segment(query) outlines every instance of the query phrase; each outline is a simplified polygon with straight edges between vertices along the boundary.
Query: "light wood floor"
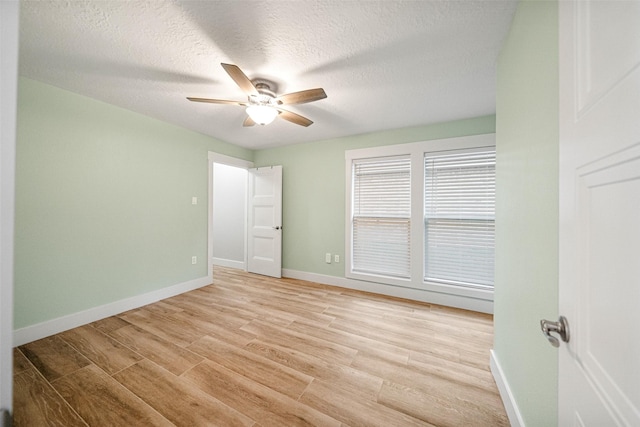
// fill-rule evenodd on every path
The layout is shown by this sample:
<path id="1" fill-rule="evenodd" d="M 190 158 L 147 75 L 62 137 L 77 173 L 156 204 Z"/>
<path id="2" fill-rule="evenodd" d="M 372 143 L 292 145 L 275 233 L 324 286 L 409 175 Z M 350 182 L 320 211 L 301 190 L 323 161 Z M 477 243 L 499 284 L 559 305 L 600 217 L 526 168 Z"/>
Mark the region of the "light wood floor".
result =
<path id="1" fill-rule="evenodd" d="M 15 348 L 14 353 L 14 421 L 16 426 L 190 426 L 209 425 L 232 426 L 289 426 L 306 425 L 329 426 L 505 426 L 509 424 L 488 366 L 492 335 L 492 316 L 336 288 L 290 279 L 278 280 L 217 267 L 212 285 Z"/>

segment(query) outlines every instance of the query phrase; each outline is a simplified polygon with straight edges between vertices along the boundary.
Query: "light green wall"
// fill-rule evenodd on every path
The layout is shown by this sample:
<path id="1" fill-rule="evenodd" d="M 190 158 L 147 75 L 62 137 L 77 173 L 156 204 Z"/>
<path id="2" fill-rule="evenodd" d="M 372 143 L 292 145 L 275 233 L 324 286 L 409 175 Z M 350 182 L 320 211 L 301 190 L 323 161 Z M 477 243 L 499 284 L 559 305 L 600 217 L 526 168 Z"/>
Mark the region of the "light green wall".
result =
<path id="1" fill-rule="evenodd" d="M 557 383 L 558 377 L 557 350 L 550 346 L 540 332 L 539 319 L 556 319 L 558 314 L 558 160 L 559 127 L 558 120 L 558 4 L 554 1 L 521 1 L 498 62 L 498 77 L 496 125 L 497 151 L 496 276 L 494 311 L 495 329 L 494 351 L 527 426 L 552 426 L 557 424 Z"/>
<path id="2" fill-rule="evenodd" d="M 255 166 L 283 164 L 283 268 L 340 277 L 344 276 L 345 220 L 345 150 L 462 136 L 491 133 L 495 132 L 495 115 L 419 127 L 387 131 L 257 151 L 254 155 Z M 341 255 L 341 263 L 325 264 L 325 256 L 327 252 Z"/>
<path id="3" fill-rule="evenodd" d="M 19 79 L 16 184 L 15 275 L 15 324 L 16 329 L 190 280 L 206 276 L 207 217 L 207 154 L 209 150 L 250 160 L 251 152 L 157 120 L 28 79 Z M 191 255 L 196 255 L 200 263 L 191 266 Z M 191 205 L 192 196 L 198 196 L 198 206 Z"/>
<path id="4" fill-rule="evenodd" d="M 495 115 L 421 127 L 401 129 L 251 152 L 160 121 L 38 82 L 23 78 L 19 82 L 16 212 L 15 329 L 21 328 L 190 280 L 206 276 L 207 212 L 207 151 L 255 161 L 256 165 L 283 164 L 284 225 L 283 268 L 337 276 L 344 276 L 344 151 L 350 149 L 495 132 Z M 324 252 L 342 255 L 340 264 L 324 264 Z M 191 255 L 198 255 L 199 265 L 191 266 Z M 191 205 L 191 196 L 199 197 L 199 205 Z"/>

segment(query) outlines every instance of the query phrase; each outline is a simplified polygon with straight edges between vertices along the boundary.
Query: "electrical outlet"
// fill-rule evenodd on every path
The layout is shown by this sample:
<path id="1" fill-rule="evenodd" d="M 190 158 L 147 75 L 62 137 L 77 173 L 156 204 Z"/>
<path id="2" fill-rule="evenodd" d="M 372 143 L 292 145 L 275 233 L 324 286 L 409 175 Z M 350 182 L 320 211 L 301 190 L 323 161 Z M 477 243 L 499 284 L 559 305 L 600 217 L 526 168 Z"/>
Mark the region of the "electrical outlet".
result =
<path id="1" fill-rule="evenodd" d="M 331 254 L 330 253 L 326 253 L 325 256 L 325 261 L 327 264 L 331 264 L 332 260 Z"/>
<path id="2" fill-rule="evenodd" d="M 198 202 L 197 197 L 193 196 L 195 197 L 192 197 L 192 205 L 197 205 Z"/>
<path id="3" fill-rule="evenodd" d="M 197 264 L 197 256 L 192 256 L 192 259 L 191 260 L 192 264 Z"/>
<path id="4" fill-rule="evenodd" d="M 336 254 L 334 256 L 334 261 L 335 263 L 339 263 L 340 261 L 340 255 Z"/>

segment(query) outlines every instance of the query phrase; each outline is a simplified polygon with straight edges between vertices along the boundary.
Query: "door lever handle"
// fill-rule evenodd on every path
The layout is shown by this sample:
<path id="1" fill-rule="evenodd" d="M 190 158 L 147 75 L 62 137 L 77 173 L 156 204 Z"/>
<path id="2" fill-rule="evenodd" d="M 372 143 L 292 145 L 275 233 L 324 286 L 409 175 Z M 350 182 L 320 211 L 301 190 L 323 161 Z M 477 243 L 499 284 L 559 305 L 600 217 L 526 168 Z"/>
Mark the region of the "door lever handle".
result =
<path id="1" fill-rule="evenodd" d="M 544 319 L 540 320 L 540 325 L 543 333 L 553 347 L 559 347 L 560 342 L 556 336 L 550 334 L 552 333 L 557 333 L 562 341 L 569 342 L 570 337 L 568 321 L 564 316 L 560 316 L 557 322 L 555 322 Z"/>
<path id="2" fill-rule="evenodd" d="M 282 229 L 282 226 L 274 226 L 273 229 L 278 230 Z"/>

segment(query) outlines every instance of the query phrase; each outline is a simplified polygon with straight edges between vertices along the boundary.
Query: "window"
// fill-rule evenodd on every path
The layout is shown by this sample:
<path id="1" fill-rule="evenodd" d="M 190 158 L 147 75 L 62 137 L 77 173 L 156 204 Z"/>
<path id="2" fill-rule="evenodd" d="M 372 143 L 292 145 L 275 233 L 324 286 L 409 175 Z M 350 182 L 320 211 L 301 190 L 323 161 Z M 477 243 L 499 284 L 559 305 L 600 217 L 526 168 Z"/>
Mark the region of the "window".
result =
<path id="1" fill-rule="evenodd" d="M 424 209 L 425 256 L 424 261 L 424 280 L 471 287 L 493 287 L 494 277 L 495 191 L 495 150 L 478 150 L 454 151 L 439 153 L 426 153 L 424 157 L 425 182 Z"/>
<path id="2" fill-rule="evenodd" d="M 431 292 L 430 301 L 485 311 L 493 298 L 494 264 L 495 134 L 486 134 L 346 151 L 345 278 L 397 287 L 392 294 L 414 297 L 417 291 Z"/>
<path id="3" fill-rule="evenodd" d="M 356 160 L 353 164 L 352 250 L 353 270 L 357 272 L 409 278 L 410 273 L 411 176 L 409 155 L 389 158 L 380 158 Z"/>

